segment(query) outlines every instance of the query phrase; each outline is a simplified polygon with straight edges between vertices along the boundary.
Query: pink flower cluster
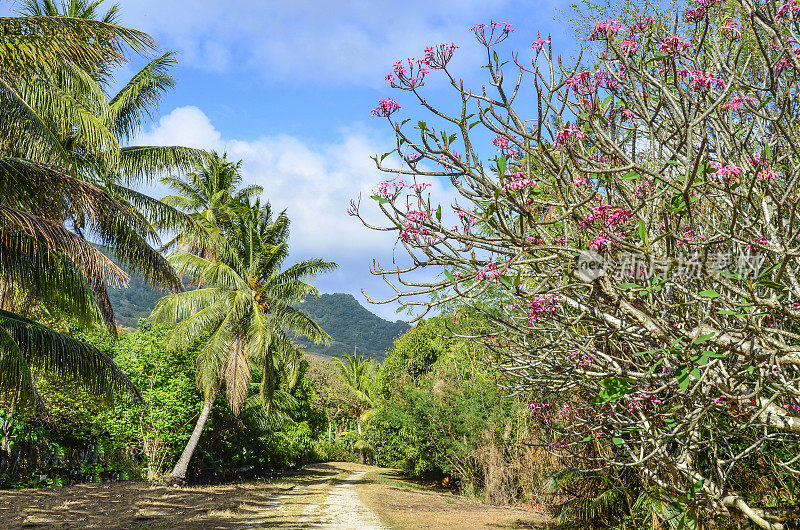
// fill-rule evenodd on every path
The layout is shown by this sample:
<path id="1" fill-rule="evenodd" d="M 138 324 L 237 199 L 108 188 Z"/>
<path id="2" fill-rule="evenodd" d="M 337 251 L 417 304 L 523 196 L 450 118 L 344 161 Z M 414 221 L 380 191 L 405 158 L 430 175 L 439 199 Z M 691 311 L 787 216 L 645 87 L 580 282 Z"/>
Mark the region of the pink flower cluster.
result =
<path id="1" fill-rule="evenodd" d="M 757 102 L 757 98 L 749 97 L 733 96 L 727 103 L 720 105 L 720 108 L 723 109 L 729 108 L 735 110 L 740 110 L 746 105 L 753 105 Z"/>
<path id="2" fill-rule="evenodd" d="M 627 224 L 630 220 L 633 214 L 632 209 L 622 208 L 617 208 L 607 204 L 601 204 L 591 209 L 593 210 L 580 222 L 581 226 L 585 228 L 595 224 L 605 227 L 613 228 Z"/>
<path id="3" fill-rule="evenodd" d="M 401 109 L 401 106 L 397 102 L 390 98 L 379 101 L 379 106 L 371 111 L 370 116 L 388 117 L 389 116 L 396 111 Z"/>
<path id="4" fill-rule="evenodd" d="M 793 404 L 787 403 L 783 403 L 781 406 L 788 412 L 798 414 L 796 413 L 800 413 L 800 405 Z"/>
<path id="5" fill-rule="evenodd" d="M 544 48 L 544 44 L 548 44 L 552 41 L 548 40 L 545 40 L 540 37 L 537 40 L 532 43 L 532 49 L 539 51 Z"/>
<path id="6" fill-rule="evenodd" d="M 597 90 L 598 85 L 597 80 L 597 76 L 593 73 L 589 71 L 583 71 L 566 80 L 565 85 L 574 90 L 576 94 L 588 94 Z"/>
<path id="7" fill-rule="evenodd" d="M 454 213 L 458 216 L 461 221 L 465 233 L 469 232 L 470 229 L 475 222 L 476 218 L 474 211 L 475 210 L 469 209 L 466 210 L 454 209 Z"/>
<path id="8" fill-rule="evenodd" d="M 515 157 L 519 155 L 520 151 L 516 145 L 512 140 L 507 137 L 502 135 L 498 135 L 493 139 L 491 143 L 498 148 L 498 152 L 510 156 Z"/>
<path id="9" fill-rule="evenodd" d="M 510 190 L 518 191 L 519 190 L 534 187 L 538 184 L 532 177 L 525 177 L 524 173 L 518 172 L 510 175 L 510 180 L 505 183 L 502 188 L 502 192 L 506 193 Z"/>
<path id="10" fill-rule="evenodd" d="M 443 43 L 436 46 L 429 46 L 425 48 L 424 57 L 422 61 L 432 69 L 443 69 L 451 59 L 455 51 L 460 46 L 456 46 L 454 43 L 448 44 Z"/>
<path id="11" fill-rule="evenodd" d="M 754 238 L 751 243 L 746 246 L 747 250 L 757 252 L 763 249 L 759 248 L 761 247 L 768 246 L 770 241 L 768 237 L 764 236 L 759 236 L 761 237 Z"/>
<path id="12" fill-rule="evenodd" d="M 770 168 L 765 169 L 761 170 L 757 173 L 757 179 L 760 181 L 768 181 L 777 179 L 779 177 L 779 173 L 775 170 Z"/>
<path id="13" fill-rule="evenodd" d="M 718 78 L 716 73 L 711 71 L 693 70 L 683 70 L 679 72 L 683 77 L 687 78 L 691 81 L 690 88 L 695 91 L 706 92 L 715 87 L 723 87 L 725 83 L 722 79 Z"/>
<path id="14" fill-rule="evenodd" d="M 671 35 L 663 39 L 658 45 L 658 51 L 665 53 L 681 53 L 691 47 L 691 44 L 687 41 L 676 35 Z"/>
<path id="15" fill-rule="evenodd" d="M 655 187 L 655 183 L 648 181 L 643 181 L 637 184 L 633 195 L 637 198 L 642 198 L 647 197 L 650 193 Z"/>
<path id="16" fill-rule="evenodd" d="M 792 17 L 800 11 L 800 2 L 797 0 L 788 0 L 778 11 L 776 15 L 776 20 L 787 19 Z"/>
<path id="17" fill-rule="evenodd" d="M 561 309 L 560 301 L 561 299 L 561 295 L 553 294 L 549 294 L 542 297 L 536 297 L 531 300 L 527 313 L 527 320 L 530 325 L 532 325 L 536 322 L 543 320 Z"/>
<path id="18" fill-rule="evenodd" d="M 591 365 L 592 361 L 592 356 L 585 353 L 581 355 L 578 351 L 573 351 L 569 356 L 570 361 L 574 363 L 578 368 L 582 368 Z"/>
<path id="19" fill-rule="evenodd" d="M 639 50 L 639 45 L 636 41 L 629 39 L 624 39 L 620 46 L 620 50 L 624 57 L 630 57 L 634 54 Z"/>
<path id="20" fill-rule="evenodd" d="M 510 23 L 491 21 L 489 25 L 482 24 L 478 24 L 472 27 L 471 30 L 475 35 L 478 41 L 485 46 L 492 46 L 506 39 L 514 30 Z M 489 34 L 487 36 L 487 29 L 489 30 Z"/>
<path id="21" fill-rule="evenodd" d="M 645 391 L 640 391 L 630 395 L 630 402 L 627 405 L 627 412 L 630 414 L 640 410 L 644 410 L 652 406 L 662 405 L 662 401 L 657 395 L 648 395 Z"/>
<path id="22" fill-rule="evenodd" d="M 428 183 L 407 183 L 402 180 L 397 182 L 391 181 L 381 182 L 376 189 L 375 194 L 385 199 L 392 199 L 401 189 L 409 189 L 415 192 L 420 192 L 432 185 Z"/>
<path id="23" fill-rule="evenodd" d="M 399 235 L 400 239 L 405 242 L 426 242 L 430 243 L 432 239 L 430 230 L 422 224 L 429 216 L 429 212 L 425 211 L 410 210 L 406 213 L 402 228 Z"/>
<path id="24" fill-rule="evenodd" d="M 497 269 L 497 264 L 490 259 L 489 262 L 484 265 L 484 267 L 479 270 L 476 275 L 476 280 L 481 281 L 485 280 L 494 283 L 498 281 L 497 278 L 501 275 L 501 271 Z"/>
<path id="25" fill-rule="evenodd" d="M 531 411 L 530 415 L 532 418 L 536 418 L 540 420 L 545 420 L 550 411 L 555 407 L 555 404 L 551 402 L 533 402 L 528 404 L 528 407 Z"/>
<path id="26" fill-rule="evenodd" d="M 732 40 L 738 40 L 741 36 L 740 24 L 736 21 L 732 21 L 722 26 L 722 33 L 727 37 Z"/>
<path id="27" fill-rule="evenodd" d="M 710 165 L 717 170 L 709 174 L 709 178 L 717 182 L 723 182 L 727 183 L 737 179 L 744 169 L 738 166 L 725 164 L 725 165 L 715 162 L 711 162 Z"/>
<path id="28" fill-rule="evenodd" d="M 610 19 L 606 22 L 601 22 L 596 24 L 594 29 L 589 38 L 589 40 L 597 41 L 604 40 L 610 40 L 620 31 L 621 27 L 618 20 Z"/>
<path id="29" fill-rule="evenodd" d="M 582 187 L 587 185 L 589 181 L 587 178 L 583 177 L 575 177 L 573 180 L 573 185 L 576 187 Z"/>
<path id="30" fill-rule="evenodd" d="M 630 29 L 631 32 L 636 33 L 643 32 L 651 28 L 655 22 L 655 18 L 648 16 L 642 18 L 632 25 Z"/>
<path id="31" fill-rule="evenodd" d="M 721 2 L 723 0 L 695 0 L 696 7 L 695 8 L 687 10 L 684 15 L 687 22 L 698 22 L 702 20 L 707 16 L 710 9 Z"/>
<path id="32" fill-rule="evenodd" d="M 371 116 L 379 116 L 383 118 L 387 118 L 392 115 L 392 113 L 401 109 L 400 104 L 391 98 L 387 98 L 379 101 L 377 107 L 373 109 L 369 114 Z"/>
<path id="33" fill-rule="evenodd" d="M 702 233 L 696 234 L 694 229 L 689 226 L 686 226 L 683 228 L 683 232 L 680 238 L 677 242 L 679 246 L 685 244 L 690 243 L 696 241 L 702 241 L 706 240 L 706 236 Z"/>
<path id="34" fill-rule="evenodd" d="M 553 145 L 553 149 L 563 147 L 570 146 L 580 140 L 587 138 L 588 136 L 585 132 L 572 126 L 568 126 L 563 129 L 558 131 Z"/>
<path id="35" fill-rule="evenodd" d="M 624 122 L 627 121 L 631 121 L 635 119 L 635 115 L 633 111 L 627 108 L 616 108 L 612 110 L 613 114 L 620 117 L 620 120 Z"/>
<path id="36" fill-rule="evenodd" d="M 618 83 L 616 79 L 606 72 L 599 72 L 583 71 L 566 80 L 565 84 L 568 88 L 572 88 L 577 94 L 586 96 L 595 93 L 599 87 L 612 88 L 616 87 Z"/>
<path id="37" fill-rule="evenodd" d="M 600 253 L 610 250 L 615 244 L 615 242 L 609 234 L 603 231 L 596 235 L 590 243 L 590 249 Z M 623 233 L 619 231 L 613 231 L 613 238 L 620 239 L 624 237 Z"/>
<path id="38" fill-rule="evenodd" d="M 394 63 L 393 68 L 394 74 L 398 76 L 396 80 L 392 74 L 388 74 L 385 79 L 394 88 L 402 88 L 406 90 L 411 90 L 422 85 L 425 77 L 430 71 L 428 67 L 428 63 L 426 59 L 419 60 L 409 57 L 406 61 L 408 65 L 408 69 L 404 66 L 402 61 L 398 61 Z"/>
<path id="39" fill-rule="evenodd" d="M 791 56 L 788 52 L 783 54 L 783 55 L 776 65 L 779 68 L 795 68 L 795 64 L 800 61 L 800 48 L 796 47 L 792 47 L 791 51 L 794 56 L 794 61 Z"/>

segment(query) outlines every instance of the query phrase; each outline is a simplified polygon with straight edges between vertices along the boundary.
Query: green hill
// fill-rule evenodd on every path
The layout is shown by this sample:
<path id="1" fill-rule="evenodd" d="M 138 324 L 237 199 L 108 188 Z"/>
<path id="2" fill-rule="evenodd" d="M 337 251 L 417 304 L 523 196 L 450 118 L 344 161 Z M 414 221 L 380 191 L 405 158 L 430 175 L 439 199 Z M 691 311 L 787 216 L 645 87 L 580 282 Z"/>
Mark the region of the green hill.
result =
<path id="1" fill-rule="evenodd" d="M 386 349 L 392 345 L 394 338 L 408 329 L 409 325 L 402 321 L 390 322 L 379 317 L 360 305 L 351 294 L 322 294 L 320 298 L 308 298 L 297 307 L 315 319 L 333 339 L 329 345 L 316 345 L 309 341 L 299 338 L 295 341 L 309 353 L 317 355 L 336 356 L 346 352 L 352 352 L 356 347 L 359 354 L 368 354 L 376 359 L 383 360 Z M 109 295 L 119 325 L 126 328 L 136 328 L 139 318 L 147 318 L 158 300 L 165 294 L 147 285 L 138 277 L 132 275 L 128 288 L 109 288 Z"/>
<path id="2" fill-rule="evenodd" d="M 353 352 L 356 347 L 358 354 L 371 355 L 374 359 L 383 360 L 386 349 L 392 346 L 394 338 L 406 331 L 410 326 L 402 321 L 390 322 L 379 317 L 365 308 L 350 294 L 338 293 L 334 294 L 323 294 L 318 298 L 309 297 L 296 307 L 316 320 L 320 325 L 333 339 L 329 345 L 316 345 L 305 339 L 297 339 L 298 344 L 303 345 L 308 353 L 320 355 L 334 356 Z"/>

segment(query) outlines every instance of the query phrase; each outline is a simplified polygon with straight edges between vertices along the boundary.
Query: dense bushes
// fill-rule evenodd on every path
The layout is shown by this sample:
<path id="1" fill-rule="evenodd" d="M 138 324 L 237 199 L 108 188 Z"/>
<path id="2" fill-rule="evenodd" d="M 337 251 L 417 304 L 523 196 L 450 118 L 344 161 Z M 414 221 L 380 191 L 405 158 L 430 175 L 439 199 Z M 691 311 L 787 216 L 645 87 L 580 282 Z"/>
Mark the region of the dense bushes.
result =
<path id="1" fill-rule="evenodd" d="M 41 381 L 42 396 L 48 414 L 14 414 L 4 411 L 6 457 L 0 456 L 0 466 L 6 458 L 5 467 L 0 468 L 6 486 L 81 482 L 90 477 L 106 479 L 116 472 L 120 478 L 138 476 L 156 480 L 176 461 L 189 437 L 202 397 L 195 384 L 195 359 L 202 336 L 187 350 L 167 351 L 162 344 L 170 326 L 151 324 L 141 321 L 138 329 L 114 339 L 103 333 L 64 328 L 73 335 L 106 351 L 142 392 L 141 403 L 125 396 L 109 406 L 78 388 Z M 269 421 L 256 412 L 233 417 L 222 397 L 212 412 L 209 427 L 203 436 L 191 474 L 195 480 L 213 480 L 230 476 L 235 472 L 296 467 L 308 461 L 326 457 L 335 447 L 322 447 L 327 428 L 327 417 L 313 383 L 307 375 L 307 362 L 299 365 L 294 381 L 278 380 L 277 400 Z M 7 463 L 13 453 L 17 465 Z"/>
<path id="2" fill-rule="evenodd" d="M 495 375 L 485 364 L 485 352 L 477 344 L 461 339 L 446 339 L 442 337 L 449 319 L 441 317 L 424 322 L 397 339 L 380 371 L 378 382 L 381 398 L 367 432 L 367 438 L 374 449 L 377 463 L 402 469 L 413 475 L 442 481 L 470 494 L 482 495 L 490 503 L 506 503 L 529 499 L 543 488 L 542 455 L 527 445 L 529 429 L 529 414 L 524 398 L 505 398 L 498 387 Z"/>

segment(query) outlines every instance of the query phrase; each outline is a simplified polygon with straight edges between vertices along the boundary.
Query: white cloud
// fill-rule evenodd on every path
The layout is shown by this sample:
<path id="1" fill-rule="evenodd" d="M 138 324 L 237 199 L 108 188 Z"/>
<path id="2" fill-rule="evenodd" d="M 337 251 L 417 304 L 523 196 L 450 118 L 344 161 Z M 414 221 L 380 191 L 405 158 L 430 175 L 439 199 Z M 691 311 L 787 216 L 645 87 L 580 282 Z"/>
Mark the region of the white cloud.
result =
<path id="1" fill-rule="evenodd" d="M 291 261 L 312 257 L 317 257 L 338 262 L 341 270 L 319 283 L 323 290 L 350 292 L 363 302 L 363 297 L 359 293 L 361 286 L 376 297 L 388 294 L 380 281 L 369 274 L 369 266 L 373 258 L 378 258 L 384 266 L 391 264 L 396 233 L 374 232 L 346 213 L 351 198 L 364 196 L 363 212 L 373 214 L 371 220 L 381 221 L 369 197 L 375 184 L 386 179 L 375 167 L 370 157 L 391 141 L 372 130 L 356 127 L 340 131 L 329 144 L 312 145 L 292 136 L 280 135 L 248 140 L 223 137 L 200 108 L 188 106 L 177 108 L 161 118 L 149 131 L 137 138 L 137 143 L 153 145 L 182 145 L 227 152 L 229 160 L 242 160 L 243 181 L 260 185 L 265 189 L 264 198 L 270 201 L 275 211 L 286 209 L 292 223 L 290 245 L 292 253 Z M 451 192 L 442 187 L 441 183 L 435 183 L 431 189 L 433 195 L 446 201 Z M 395 318 L 392 306 L 375 310 L 388 318 Z M 157 196 L 164 196 L 169 190 L 158 188 L 147 191 Z"/>
<path id="2" fill-rule="evenodd" d="M 271 81 L 307 81 L 379 85 L 394 60 L 421 55 L 425 46 L 442 42 L 468 43 L 472 40 L 467 28 L 511 12 L 522 18 L 522 6 L 514 6 L 511 0 L 442 0 L 435 2 L 420 0 L 393 1 L 357 0 L 342 2 L 310 0 L 254 2 L 250 0 L 195 0 L 188 8 L 186 3 L 167 0 L 122 0 L 123 23 L 152 33 L 163 47 L 179 49 L 182 61 L 198 68 L 214 71 L 245 69 L 258 71 Z M 549 12 L 559 0 L 541 0 L 535 9 Z M 474 60 L 478 60 L 478 50 L 467 47 L 459 53 Z"/>

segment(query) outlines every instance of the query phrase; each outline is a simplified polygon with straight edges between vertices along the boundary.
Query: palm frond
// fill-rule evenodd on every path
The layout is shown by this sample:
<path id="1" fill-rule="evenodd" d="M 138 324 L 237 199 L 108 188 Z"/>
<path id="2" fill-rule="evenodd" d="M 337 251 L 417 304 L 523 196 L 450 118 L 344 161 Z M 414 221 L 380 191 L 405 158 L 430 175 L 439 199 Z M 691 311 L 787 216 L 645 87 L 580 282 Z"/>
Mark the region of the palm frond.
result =
<path id="1" fill-rule="evenodd" d="M 141 400 L 140 392 L 109 357 L 95 348 L 65 335 L 56 332 L 36 322 L 7 311 L 0 309 L 0 329 L 8 335 L 18 347 L 27 364 L 34 369 L 41 369 L 50 377 L 57 379 L 76 382 L 90 391 L 112 402 L 115 392 L 128 392 Z M 18 379 L 16 384 L 25 385 L 24 381 Z"/>
<path id="2" fill-rule="evenodd" d="M 123 142 L 127 142 L 140 131 L 145 120 L 154 118 L 157 114 L 161 99 L 167 92 L 175 86 L 175 81 L 169 71 L 177 63 L 174 53 L 170 52 L 155 58 L 131 78 L 125 86 L 109 101 L 111 127 L 118 139 Z"/>
<path id="3" fill-rule="evenodd" d="M 129 146 L 120 148 L 119 173 L 126 182 L 151 182 L 166 172 L 175 171 L 185 171 L 206 158 L 208 154 L 205 150 L 179 146 Z"/>

